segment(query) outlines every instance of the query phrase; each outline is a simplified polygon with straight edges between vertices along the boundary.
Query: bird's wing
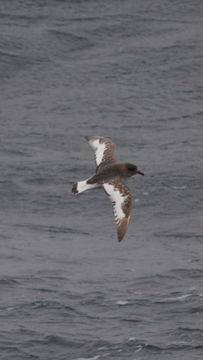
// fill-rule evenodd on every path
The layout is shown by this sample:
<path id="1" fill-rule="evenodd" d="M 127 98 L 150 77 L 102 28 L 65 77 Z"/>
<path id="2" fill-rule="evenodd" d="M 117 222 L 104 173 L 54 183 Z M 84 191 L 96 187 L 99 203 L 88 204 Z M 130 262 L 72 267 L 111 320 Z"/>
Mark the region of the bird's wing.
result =
<path id="1" fill-rule="evenodd" d="M 85 139 L 86 139 L 93 150 L 95 155 L 95 159 L 97 166 L 96 172 L 97 171 L 103 167 L 107 166 L 107 165 L 112 163 L 116 161 L 115 160 L 113 156 L 113 153 L 115 148 L 115 144 L 109 139 L 103 137 L 97 136 L 86 136 Z"/>
<path id="2" fill-rule="evenodd" d="M 119 177 L 118 177 L 111 180 L 107 183 L 103 183 L 102 186 L 112 202 L 115 220 L 117 229 L 118 241 L 120 242 L 123 238 L 127 230 L 128 224 L 130 219 L 132 204 L 132 195 L 130 189 L 121 181 Z"/>

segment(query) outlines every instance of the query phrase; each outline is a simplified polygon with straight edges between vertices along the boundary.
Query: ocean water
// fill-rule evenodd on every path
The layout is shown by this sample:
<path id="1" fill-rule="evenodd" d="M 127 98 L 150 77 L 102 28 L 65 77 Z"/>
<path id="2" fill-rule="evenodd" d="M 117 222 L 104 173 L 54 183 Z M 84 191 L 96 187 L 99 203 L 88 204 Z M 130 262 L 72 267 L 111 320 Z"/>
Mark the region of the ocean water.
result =
<path id="1" fill-rule="evenodd" d="M 114 0 L 49 0 L 8 0 L 0 3 L 0 205 L 0 360 L 26 360 L 30 359 L 51 360 L 172 360 L 203 359 L 203 230 L 202 226 L 203 200 L 203 158 L 202 149 L 203 127 L 203 30 L 203 6 L 201 0 L 128 0 L 124 1 Z M 128 183 L 134 194 L 134 209 L 127 234 L 121 243 L 117 242 L 111 204 L 101 189 L 75 196 L 71 194 L 72 183 L 86 178 L 94 172 L 95 166 L 92 151 L 82 137 L 86 135 L 108 136 L 117 144 L 116 159 L 135 163 L 145 173 L 145 177 L 133 177 Z"/>

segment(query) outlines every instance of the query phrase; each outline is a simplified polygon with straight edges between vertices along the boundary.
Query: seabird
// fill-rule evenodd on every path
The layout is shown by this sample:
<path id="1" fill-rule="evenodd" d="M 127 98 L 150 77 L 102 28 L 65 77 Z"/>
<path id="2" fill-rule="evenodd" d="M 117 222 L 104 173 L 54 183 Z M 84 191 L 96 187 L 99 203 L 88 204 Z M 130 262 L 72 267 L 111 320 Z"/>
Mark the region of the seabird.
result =
<path id="1" fill-rule="evenodd" d="M 123 181 L 123 180 L 136 174 L 144 175 L 144 173 L 139 170 L 136 165 L 127 162 L 123 163 L 116 162 L 113 156 L 115 145 L 110 139 L 99 136 L 86 136 L 85 138 L 93 150 L 94 151 L 95 159 L 97 165 L 95 174 L 86 180 L 75 183 L 72 188 L 73 194 L 78 194 L 89 189 L 91 189 L 102 186 L 104 190 L 112 202 L 118 238 L 119 243 L 123 238 L 126 232 L 130 218 L 132 206 L 132 195 L 130 190 Z"/>

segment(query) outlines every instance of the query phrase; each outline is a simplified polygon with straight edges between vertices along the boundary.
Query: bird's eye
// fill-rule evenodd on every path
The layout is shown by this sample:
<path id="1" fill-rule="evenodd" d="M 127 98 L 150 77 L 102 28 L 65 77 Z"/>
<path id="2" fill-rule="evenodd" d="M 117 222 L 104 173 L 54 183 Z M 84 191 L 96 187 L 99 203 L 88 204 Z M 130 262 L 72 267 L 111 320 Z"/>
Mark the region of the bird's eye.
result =
<path id="1" fill-rule="evenodd" d="M 136 166 L 131 166 L 127 169 L 131 172 L 132 172 L 136 171 Z"/>

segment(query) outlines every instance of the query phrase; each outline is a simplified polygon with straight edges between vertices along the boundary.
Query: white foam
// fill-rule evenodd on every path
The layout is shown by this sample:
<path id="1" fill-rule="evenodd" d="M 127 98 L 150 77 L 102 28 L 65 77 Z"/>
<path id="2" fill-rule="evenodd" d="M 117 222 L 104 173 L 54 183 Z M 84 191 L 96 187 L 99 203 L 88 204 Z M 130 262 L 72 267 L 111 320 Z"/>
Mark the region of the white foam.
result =
<path id="1" fill-rule="evenodd" d="M 96 356 L 89 358 L 79 358 L 73 360 L 97 360 L 100 356 L 101 355 L 96 355 Z"/>
<path id="2" fill-rule="evenodd" d="M 120 300 L 116 302 L 117 305 L 124 306 L 128 304 L 128 301 L 124 300 Z"/>
<path id="3" fill-rule="evenodd" d="M 129 339 L 128 337 L 128 341 L 135 341 L 135 337 L 130 337 Z"/>
<path id="4" fill-rule="evenodd" d="M 187 298 L 193 295 L 191 294 L 186 294 L 179 296 L 175 297 L 167 298 L 164 299 L 165 302 L 178 301 L 183 301 Z"/>
<path id="5" fill-rule="evenodd" d="M 181 185 L 183 186 L 173 186 L 173 189 L 179 190 L 183 190 L 187 188 L 187 186 L 185 185 Z"/>

